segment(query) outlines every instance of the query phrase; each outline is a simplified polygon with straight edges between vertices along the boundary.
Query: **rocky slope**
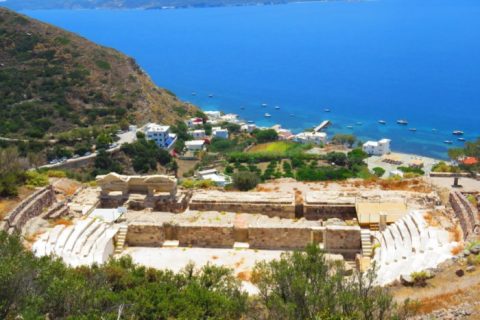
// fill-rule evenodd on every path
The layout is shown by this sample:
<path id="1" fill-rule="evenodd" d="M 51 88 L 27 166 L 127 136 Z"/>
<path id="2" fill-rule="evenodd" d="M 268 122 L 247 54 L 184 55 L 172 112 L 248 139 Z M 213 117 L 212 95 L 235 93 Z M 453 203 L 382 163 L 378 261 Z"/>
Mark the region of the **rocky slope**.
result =
<path id="1" fill-rule="evenodd" d="M 42 138 L 46 132 L 56 133 L 79 127 L 86 127 L 96 125 L 102 126 L 115 124 L 140 123 L 155 121 L 170 124 L 187 115 L 195 112 L 196 108 L 180 101 L 169 91 L 157 87 L 132 59 L 113 49 L 102 47 L 74 34 L 16 13 L 4 8 L 0 8 L 0 136 Z"/>

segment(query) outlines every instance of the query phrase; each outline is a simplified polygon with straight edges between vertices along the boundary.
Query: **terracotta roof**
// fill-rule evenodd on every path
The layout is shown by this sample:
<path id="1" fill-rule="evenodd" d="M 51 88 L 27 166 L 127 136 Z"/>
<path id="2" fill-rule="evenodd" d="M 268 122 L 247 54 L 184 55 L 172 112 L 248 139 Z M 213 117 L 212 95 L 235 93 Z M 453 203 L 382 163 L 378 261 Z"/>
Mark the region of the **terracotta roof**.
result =
<path id="1" fill-rule="evenodd" d="M 478 163 L 478 159 L 474 157 L 468 157 L 464 158 L 462 162 L 464 163 L 462 164 L 469 165 L 474 165 Z"/>

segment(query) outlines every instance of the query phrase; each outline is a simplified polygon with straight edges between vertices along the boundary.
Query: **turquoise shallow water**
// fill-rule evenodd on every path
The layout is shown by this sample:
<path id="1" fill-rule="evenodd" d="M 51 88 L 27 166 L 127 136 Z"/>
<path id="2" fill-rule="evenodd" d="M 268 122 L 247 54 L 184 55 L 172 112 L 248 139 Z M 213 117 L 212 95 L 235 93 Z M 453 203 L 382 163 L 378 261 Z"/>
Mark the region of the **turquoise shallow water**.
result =
<path id="1" fill-rule="evenodd" d="M 380 1 L 300 3 L 288 5 L 145 11 L 137 10 L 26 11 L 28 15 L 78 33 L 94 41 L 120 50 L 136 58 L 157 84 L 206 109 L 217 109 L 238 113 L 244 118 L 264 125 L 281 124 L 296 131 L 316 125 L 326 118 L 334 123 L 328 133 L 351 132 L 363 139 L 391 138 L 393 150 L 444 158 L 448 147 L 442 141 L 451 139 L 456 147 L 461 145 L 452 134 L 452 130 L 464 130 L 467 140 L 480 136 L 480 18 L 480 2 L 473 0 L 378 0 Z M 408 119 L 409 127 L 395 124 L 396 119 Z M 388 125 L 378 125 L 378 119 L 385 119 Z M 262 116 L 266 111 L 272 115 L 268 120 Z M 416 132 L 409 131 L 408 127 L 417 128 Z M 331 109 L 330 113 L 323 112 L 325 108 Z"/>

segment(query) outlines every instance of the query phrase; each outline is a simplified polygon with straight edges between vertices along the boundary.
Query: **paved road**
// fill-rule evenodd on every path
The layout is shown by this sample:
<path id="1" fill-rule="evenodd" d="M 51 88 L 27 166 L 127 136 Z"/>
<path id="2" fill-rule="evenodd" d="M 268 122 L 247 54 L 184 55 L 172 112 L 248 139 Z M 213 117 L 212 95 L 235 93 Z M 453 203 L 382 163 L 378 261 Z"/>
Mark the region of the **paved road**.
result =
<path id="1" fill-rule="evenodd" d="M 123 144 L 130 143 L 136 141 L 136 132 L 128 131 L 117 135 L 120 139 L 115 143 L 119 144 L 115 147 L 107 150 L 108 153 L 112 153 L 119 150 Z M 97 156 L 97 152 L 90 154 L 91 155 L 68 159 L 65 161 L 53 164 L 48 164 L 38 167 L 40 169 L 48 169 L 57 168 L 62 166 L 68 163 L 73 163 L 86 160 L 87 159 L 94 158 Z"/>

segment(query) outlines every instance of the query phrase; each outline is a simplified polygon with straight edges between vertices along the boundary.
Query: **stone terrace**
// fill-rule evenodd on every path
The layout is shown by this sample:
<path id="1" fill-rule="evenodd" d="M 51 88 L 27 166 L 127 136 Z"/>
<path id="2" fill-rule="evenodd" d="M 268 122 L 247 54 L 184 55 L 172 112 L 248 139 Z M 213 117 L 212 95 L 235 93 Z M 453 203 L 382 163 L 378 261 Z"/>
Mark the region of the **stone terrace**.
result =
<path id="1" fill-rule="evenodd" d="M 213 210 L 218 211 L 241 212 L 248 213 L 261 213 L 268 216 L 277 216 L 283 218 L 295 218 L 295 197 L 293 193 L 247 192 L 232 192 L 210 191 L 198 191 L 192 197 L 189 206 L 191 210 L 209 211 Z"/>

